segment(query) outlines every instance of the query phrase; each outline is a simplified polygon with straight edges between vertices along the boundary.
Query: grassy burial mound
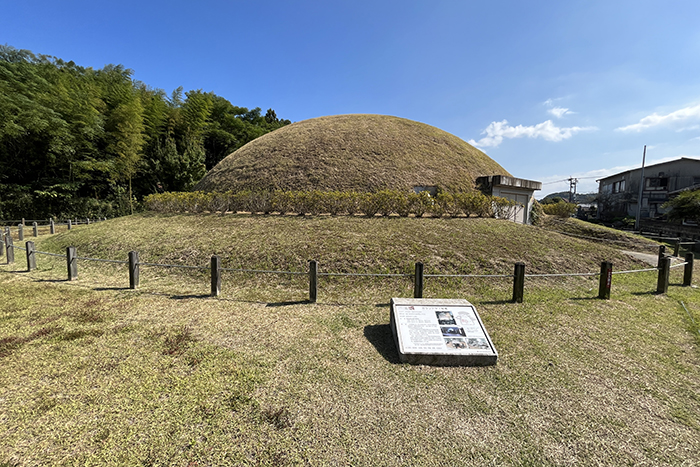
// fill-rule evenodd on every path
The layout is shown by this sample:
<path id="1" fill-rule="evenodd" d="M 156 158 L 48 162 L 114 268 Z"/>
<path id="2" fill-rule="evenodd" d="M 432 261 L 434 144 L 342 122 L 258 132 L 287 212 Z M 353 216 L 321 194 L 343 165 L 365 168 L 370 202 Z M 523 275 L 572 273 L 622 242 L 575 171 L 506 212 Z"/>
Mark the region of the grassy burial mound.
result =
<path id="1" fill-rule="evenodd" d="M 396 117 L 377 115 L 341 115 L 316 118 L 295 123 L 258 138 L 244 146 L 220 162 L 195 186 L 195 190 L 205 191 L 282 190 L 320 190 L 372 192 L 384 189 L 410 190 L 415 186 L 438 186 L 451 191 L 472 192 L 476 177 L 497 174 L 508 175 L 507 171 L 485 154 L 454 135 L 425 124 Z"/>

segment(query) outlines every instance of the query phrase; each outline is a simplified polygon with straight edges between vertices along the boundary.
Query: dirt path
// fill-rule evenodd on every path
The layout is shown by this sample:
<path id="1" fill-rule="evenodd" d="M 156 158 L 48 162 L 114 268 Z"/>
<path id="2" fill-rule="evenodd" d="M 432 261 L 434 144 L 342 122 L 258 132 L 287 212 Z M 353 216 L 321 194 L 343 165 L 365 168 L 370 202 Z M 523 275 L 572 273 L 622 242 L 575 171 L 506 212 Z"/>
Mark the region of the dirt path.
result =
<path id="1" fill-rule="evenodd" d="M 622 250 L 622 253 L 626 254 L 632 257 L 643 261 L 653 266 L 657 266 L 658 262 L 658 254 L 651 254 L 632 251 Z M 671 256 L 672 264 L 684 261 L 683 259 Z"/>

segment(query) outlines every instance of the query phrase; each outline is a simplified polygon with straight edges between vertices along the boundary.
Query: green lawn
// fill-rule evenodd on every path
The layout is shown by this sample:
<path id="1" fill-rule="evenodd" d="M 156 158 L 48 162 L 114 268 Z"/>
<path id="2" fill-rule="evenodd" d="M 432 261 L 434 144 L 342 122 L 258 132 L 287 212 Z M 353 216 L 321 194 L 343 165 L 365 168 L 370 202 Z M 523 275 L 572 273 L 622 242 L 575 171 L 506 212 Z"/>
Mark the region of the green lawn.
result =
<path id="1" fill-rule="evenodd" d="M 612 301 L 597 300 L 597 278 L 526 279 L 525 304 L 512 304 L 510 279 L 426 279 L 425 296 L 466 298 L 476 305 L 500 354 L 497 366 L 482 368 L 412 366 L 399 363 L 388 324 L 390 297 L 412 295 L 411 279 L 321 278 L 318 304 L 306 304 L 306 278 L 225 274 L 222 298 L 208 298 L 207 272 L 143 268 L 142 289 L 130 291 L 124 266 L 80 261 L 79 281 L 65 282 L 65 259 L 39 256 L 39 269 L 28 274 L 19 251 L 16 265 L 0 265 L 0 464 L 11 465 L 623 465 L 694 465 L 700 463 L 700 333 L 700 295 L 696 288 L 680 287 L 682 268 L 673 270 L 669 294 L 655 295 L 656 273 L 614 276 Z M 59 252 L 69 243 L 78 246 L 79 254 L 121 260 L 130 249 L 138 249 L 144 261 L 205 265 L 212 252 L 223 256 L 225 265 L 303 270 L 307 259 L 316 258 L 327 271 L 410 272 L 413 262 L 423 259 L 428 270 L 511 273 L 513 261 L 526 261 L 529 272 L 597 271 L 600 260 L 608 258 L 621 268 L 644 268 L 612 247 L 494 220 L 317 218 L 206 215 L 202 216 L 132 216 L 37 239 L 39 250 Z"/>

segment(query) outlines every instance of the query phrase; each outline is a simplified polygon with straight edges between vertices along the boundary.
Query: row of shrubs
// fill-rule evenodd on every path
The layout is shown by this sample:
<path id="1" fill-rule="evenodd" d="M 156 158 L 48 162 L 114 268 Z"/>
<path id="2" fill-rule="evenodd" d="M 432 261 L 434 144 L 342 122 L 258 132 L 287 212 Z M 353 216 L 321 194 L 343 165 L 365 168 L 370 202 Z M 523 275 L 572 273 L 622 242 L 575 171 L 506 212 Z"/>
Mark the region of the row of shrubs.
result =
<path id="1" fill-rule="evenodd" d="M 578 207 L 576 203 L 570 203 L 559 199 L 556 203 L 542 204 L 542 207 L 545 214 L 556 216 L 563 218 L 567 218 L 572 216 L 576 212 Z"/>
<path id="2" fill-rule="evenodd" d="M 422 217 L 427 215 L 437 217 L 448 216 L 452 217 L 467 216 L 508 218 L 513 216 L 518 204 L 505 198 L 488 196 L 481 193 L 450 193 L 442 192 L 432 198 L 427 191 L 417 193 L 387 190 L 370 193 L 327 191 L 285 191 L 263 192 L 248 191 L 217 193 L 193 192 L 172 192 L 148 195 L 144 200 L 146 208 L 151 211 L 172 213 L 177 212 L 244 212 L 313 215 L 324 214 L 339 215 L 344 214 L 348 215 L 363 214 L 367 216 L 381 215 L 386 216 L 394 214 L 405 217 L 411 215 Z"/>

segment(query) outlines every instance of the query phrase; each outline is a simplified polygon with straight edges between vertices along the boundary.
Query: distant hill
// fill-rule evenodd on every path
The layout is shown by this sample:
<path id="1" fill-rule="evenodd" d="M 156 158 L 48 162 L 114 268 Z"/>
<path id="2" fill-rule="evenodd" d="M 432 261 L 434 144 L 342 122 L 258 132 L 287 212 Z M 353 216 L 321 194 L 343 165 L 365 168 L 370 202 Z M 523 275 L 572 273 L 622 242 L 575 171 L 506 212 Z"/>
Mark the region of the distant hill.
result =
<path id="1" fill-rule="evenodd" d="M 591 203 L 595 201 L 598 194 L 596 193 L 576 193 L 575 196 L 574 202 L 578 204 L 587 204 Z M 562 198 L 563 200 L 568 202 L 569 198 L 569 191 L 564 191 L 562 192 L 552 193 L 539 200 L 540 203 L 547 202 L 556 198 Z"/>

